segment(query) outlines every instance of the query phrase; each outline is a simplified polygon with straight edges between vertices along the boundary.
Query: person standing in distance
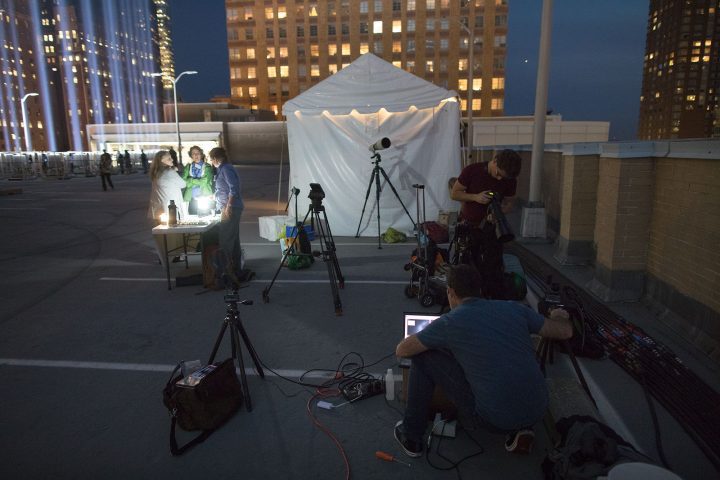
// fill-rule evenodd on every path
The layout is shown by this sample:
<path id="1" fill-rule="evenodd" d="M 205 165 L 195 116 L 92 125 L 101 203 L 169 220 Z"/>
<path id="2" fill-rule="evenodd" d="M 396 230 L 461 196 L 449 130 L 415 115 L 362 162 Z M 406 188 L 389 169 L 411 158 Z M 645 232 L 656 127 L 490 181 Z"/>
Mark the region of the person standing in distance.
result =
<path id="1" fill-rule="evenodd" d="M 500 299 L 505 298 L 503 283 L 503 246 L 497 239 L 493 220 L 484 222 L 488 217 L 488 207 L 494 196 L 501 199 L 501 211 L 506 214 L 512 210 L 517 187 L 517 178 L 521 169 L 521 158 L 514 150 L 506 149 L 498 153 L 492 161 L 485 163 L 473 163 L 464 168 L 452 187 L 450 195 L 452 199 L 462 203 L 458 227 L 469 235 L 472 259 L 482 278 L 483 293 L 489 298 Z"/>
<path id="2" fill-rule="evenodd" d="M 100 157 L 100 162 L 99 169 L 102 182 L 102 188 L 106 192 L 108 183 L 112 190 L 114 190 L 114 186 L 111 179 L 112 169 L 112 160 L 110 154 L 109 154 L 105 149 Z"/>
<path id="3" fill-rule="evenodd" d="M 215 270 L 221 280 L 223 274 L 227 272 L 233 274 L 238 278 L 242 277 L 241 273 L 240 220 L 244 206 L 241 195 L 240 179 L 232 164 L 228 160 L 226 150 L 221 147 L 214 147 L 208 154 L 210 162 L 217 170 L 215 181 L 215 192 L 216 208 L 221 212 L 221 220 L 219 226 L 219 241 L 220 263 Z"/>

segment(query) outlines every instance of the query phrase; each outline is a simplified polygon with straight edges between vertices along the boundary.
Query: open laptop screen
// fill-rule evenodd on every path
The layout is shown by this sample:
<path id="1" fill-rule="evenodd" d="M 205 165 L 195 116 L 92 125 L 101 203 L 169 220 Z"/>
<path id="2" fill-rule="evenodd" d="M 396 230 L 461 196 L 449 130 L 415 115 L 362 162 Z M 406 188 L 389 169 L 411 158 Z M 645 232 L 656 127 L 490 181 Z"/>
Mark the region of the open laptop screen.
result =
<path id="1" fill-rule="evenodd" d="M 417 333 L 422 330 L 433 321 L 440 316 L 436 314 L 414 313 L 406 312 L 404 314 L 404 338 Z"/>

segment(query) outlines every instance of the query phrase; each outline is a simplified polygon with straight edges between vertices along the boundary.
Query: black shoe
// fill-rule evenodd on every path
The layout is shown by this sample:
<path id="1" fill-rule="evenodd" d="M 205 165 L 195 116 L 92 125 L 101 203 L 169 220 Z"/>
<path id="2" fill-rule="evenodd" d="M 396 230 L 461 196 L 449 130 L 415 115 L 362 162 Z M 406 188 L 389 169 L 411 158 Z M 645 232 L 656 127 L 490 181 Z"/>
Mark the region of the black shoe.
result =
<path id="1" fill-rule="evenodd" d="M 395 438 L 402 448 L 405 454 L 413 458 L 418 458 L 422 456 L 423 448 L 422 442 L 413 441 L 407 438 L 403 428 L 403 422 L 401 419 L 396 425 L 394 429 L 394 436 Z"/>
<path id="2" fill-rule="evenodd" d="M 184 261 L 185 261 L 185 255 L 177 255 L 179 256 L 174 256 L 172 260 L 172 263 L 178 263 Z"/>

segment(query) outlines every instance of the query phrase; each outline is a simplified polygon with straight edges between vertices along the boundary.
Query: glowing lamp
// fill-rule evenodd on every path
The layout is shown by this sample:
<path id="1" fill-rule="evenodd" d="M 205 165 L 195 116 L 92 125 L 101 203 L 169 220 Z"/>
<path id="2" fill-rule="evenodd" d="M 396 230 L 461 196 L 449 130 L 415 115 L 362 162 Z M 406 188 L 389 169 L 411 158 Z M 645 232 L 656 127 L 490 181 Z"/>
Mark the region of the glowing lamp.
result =
<path id="1" fill-rule="evenodd" d="M 168 225 L 168 220 L 169 218 L 167 213 L 162 213 L 160 216 L 160 222 L 166 226 Z"/>

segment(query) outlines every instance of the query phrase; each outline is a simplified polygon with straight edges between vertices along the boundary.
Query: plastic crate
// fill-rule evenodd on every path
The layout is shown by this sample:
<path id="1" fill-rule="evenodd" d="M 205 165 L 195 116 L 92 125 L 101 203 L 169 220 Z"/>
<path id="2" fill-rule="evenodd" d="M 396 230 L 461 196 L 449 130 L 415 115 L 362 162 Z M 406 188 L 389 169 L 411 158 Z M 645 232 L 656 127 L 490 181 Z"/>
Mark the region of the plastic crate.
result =
<path id="1" fill-rule="evenodd" d="M 315 239 L 314 231 L 312 225 L 304 225 L 303 228 L 307 235 L 309 240 L 312 241 Z M 286 226 L 286 238 L 294 238 L 297 234 L 297 227 L 293 226 Z"/>

